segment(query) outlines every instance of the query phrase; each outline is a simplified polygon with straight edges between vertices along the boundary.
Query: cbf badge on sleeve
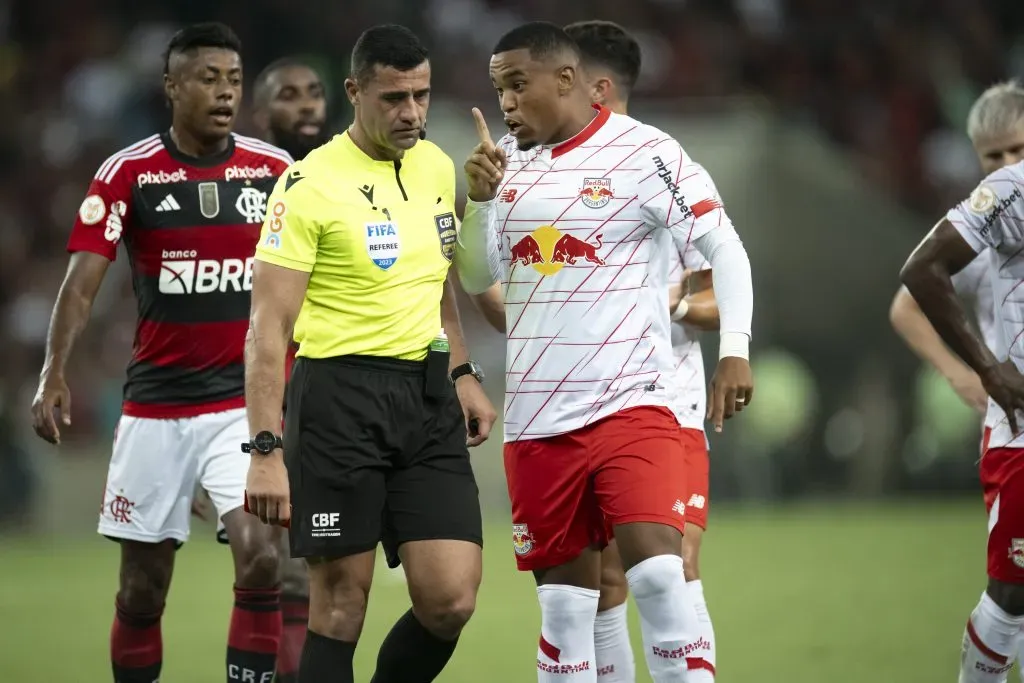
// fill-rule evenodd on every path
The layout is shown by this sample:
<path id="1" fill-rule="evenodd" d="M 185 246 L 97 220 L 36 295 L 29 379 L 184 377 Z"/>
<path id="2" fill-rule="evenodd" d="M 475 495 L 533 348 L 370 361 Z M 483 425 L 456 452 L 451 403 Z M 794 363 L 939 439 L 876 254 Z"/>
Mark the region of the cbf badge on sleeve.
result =
<path id="1" fill-rule="evenodd" d="M 434 216 L 435 226 L 439 237 L 441 253 L 449 262 L 453 260 L 457 238 L 456 222 L 452 211 L 444 214 Z"/>
<path id="2" fill-rule="evenodd" d="M 397 225 L 390 221 L 377 223 L 369 223 L 365 224 L 366 236 L 366 247 L 368 255 L 375 265 L 386 271 L 397 262 L 400 251 L 400 239 Z"/>

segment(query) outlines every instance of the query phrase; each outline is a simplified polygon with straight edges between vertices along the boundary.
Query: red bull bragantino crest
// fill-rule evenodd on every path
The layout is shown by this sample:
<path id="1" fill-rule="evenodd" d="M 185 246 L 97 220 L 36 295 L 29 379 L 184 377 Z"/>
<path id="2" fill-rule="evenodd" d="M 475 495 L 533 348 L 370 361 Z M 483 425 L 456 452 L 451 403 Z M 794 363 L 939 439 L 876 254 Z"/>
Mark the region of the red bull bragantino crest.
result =
<path id="1" fill-rule="evenodd" d="M 589 208 L 596 209 L 606 206 L 614 196 L 611 186 L 611 178 L 585 178 L 583 182 L 583 187 L 580 193 L 583 204 Z"/>
<path id="2" fill-rule="evenodd" d="M 511 266 L 530 266 L 543 275 L 553 275 L 566 265 L 574 266 L 586 264 L 605 265 L 604 259 L 599 256 L 598 250 L 602 248 L 601 235 L 595 235 L 593 242 L 580 239 L 549 225 L 539 227 L 514 244 L 508 235 L 510 254 L 509 261 Z"/>

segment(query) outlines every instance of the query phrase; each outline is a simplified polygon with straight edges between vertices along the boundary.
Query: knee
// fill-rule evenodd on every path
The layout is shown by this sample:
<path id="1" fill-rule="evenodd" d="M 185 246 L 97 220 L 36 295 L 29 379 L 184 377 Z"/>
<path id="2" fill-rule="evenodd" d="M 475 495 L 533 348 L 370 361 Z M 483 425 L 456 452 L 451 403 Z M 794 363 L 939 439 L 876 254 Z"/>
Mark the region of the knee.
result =
<path id="1" fill-rule="evenodd" d="M 320 588 L 311 585 L 309 625 L 311 629 L 327 637 L 348 642 L 357 642 L 363 626 L 367 604 L 368 590 L 355 584 L 346 582 L 327 585 Z"/>
<path id="2" fill-rule="evenodd" d="M 986 592 L 995 604 L 1006 613 L 1013 616 L 1024 616 L 1024 585 L 1005 582 L 990 578 L 988 584 Z"/>
<path id="3" fill-rule="evenodd" d="M 235 581 L 237 586 L 250 589 L 263 588 L 270 588 L 276 586 L 281 581 L 281 559 L 279 549 L 272 543 L 249 542 L 244 544 L 237 551 L 236 572 Z"/>
<path id="4" fill-rule="evenodd" d="M 309 592 L 309 584 L 307 568 L 304 561 L 293 559 L 286 556 L 281 559 L 281 586 L 282 594 L 293 596 L 302 596 L 308 598 Z"/>
<path id="5" fill-rule="evenodd" d="M 165 603 L 170 581 L 171 570 L 170 566 L 164 567 L 157 564 L 135 565 L 129 567 L 122 567 L 117 601 L 120 608 L 130 614 L 141 615 L 158 613 L 162 611 Z"/>
<path id="6" fill-rule="evenodd" d="M 453 588 L 433 592 L 428 596 L 415 599 L 413 603 L 413 611 L 420 623 L 429 631 L 442 640 L 452 640 L 457 638 L 474 613 L 476 604 L 476 590 L 472 587 Z"/>
<path id="7" fill-rule="evenodd" d="M 628 584 L 623 570 L 619 567 L 603 566 L 601 574 L 600 596 L 598 606 L 598 612 L 604 612 L 625 603 L 628 595 Z"/>
<path id="8" fill-rule="evenodd" d="M 669 555 L 664 555 L 650 558 L 630 569 L 629 585 L 639 605 L 641 600 L 653 598 L 657 596 L 666 596 L 676 591 L 685 590 L 685 582 L 682 561 L 679 556 Z"/>
<path id="9" fill-rule="evenodd" d="M 684 540 L 682 558 L 683 556 L 683 570 L 685 578 L 687 582 L 698 580 L 700 579 L 699 566 L 699 544 L 691 542 L 689 543 Z"/>

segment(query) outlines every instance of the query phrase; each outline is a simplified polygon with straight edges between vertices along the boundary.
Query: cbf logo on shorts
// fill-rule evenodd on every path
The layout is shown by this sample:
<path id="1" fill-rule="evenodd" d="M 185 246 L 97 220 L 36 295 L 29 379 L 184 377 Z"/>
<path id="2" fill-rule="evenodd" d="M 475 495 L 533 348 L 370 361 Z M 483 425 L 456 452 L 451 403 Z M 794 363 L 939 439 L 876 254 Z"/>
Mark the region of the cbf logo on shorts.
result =
<path id="1" fill-rule="evenodd" d="M 512 532 L 514 551 L 516 555 L 524 556 L 531 552 L 534 547 L 534 538 L 528 529 L 528 525 L 524 524 L 513 524 L 513 532 Z"/>
<path id="2" fill-rule="evenodd" d="M 389 221 L 380 223 L 369 223 L 365 225 L 367 253 L 375 265 L 386 271 L 395 264 L 398 259 L 400 250 L 400 238 L 396 223 Z"/>
<path id="3" fill-rule="evenodd" d="M 313 513 L 311 518 L 312 526 L 311 536 L 315 538 L 326 538 L 339 537 L 341 533 L 340 526 L 340 513 L 333 512 L 327 513 Z"/>

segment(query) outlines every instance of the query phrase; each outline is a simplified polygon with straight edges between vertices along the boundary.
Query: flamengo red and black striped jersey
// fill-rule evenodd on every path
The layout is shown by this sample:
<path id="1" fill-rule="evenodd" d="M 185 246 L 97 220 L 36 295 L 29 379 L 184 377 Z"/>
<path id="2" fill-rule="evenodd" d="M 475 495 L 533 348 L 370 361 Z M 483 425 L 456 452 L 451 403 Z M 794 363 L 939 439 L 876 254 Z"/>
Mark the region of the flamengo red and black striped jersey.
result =
<path id="1" fill-rule="evenodd" d="M 88 251 L 115 260 L 118 243 L 123 241 L 130 263 L 138 310 L 138 323 L 124 391 L 123 415 L 163 419 L 182 418 L 245 406 L 243 348 L 249 320 L 253 257 L 266 210 L 267 197 L 292 160 L 285 151 L 253 138 L 232 134 L 226 150 L 214 157 L 194 158 L 181 153 L 166 133 L 147 138 L 114 154 L 101 165 L 80 208 L 67 246 L 69 252 Z"/>

